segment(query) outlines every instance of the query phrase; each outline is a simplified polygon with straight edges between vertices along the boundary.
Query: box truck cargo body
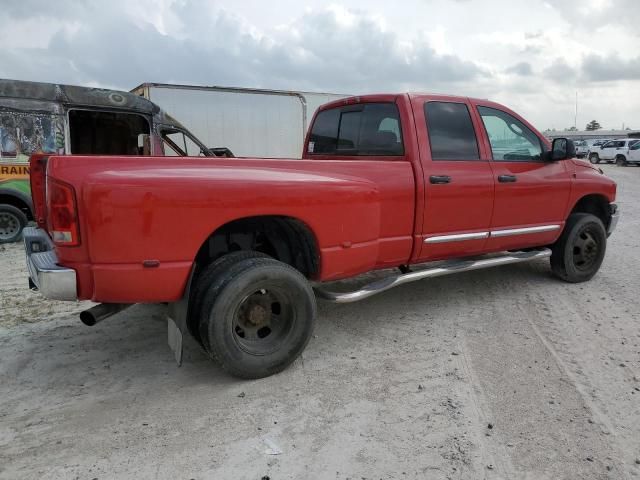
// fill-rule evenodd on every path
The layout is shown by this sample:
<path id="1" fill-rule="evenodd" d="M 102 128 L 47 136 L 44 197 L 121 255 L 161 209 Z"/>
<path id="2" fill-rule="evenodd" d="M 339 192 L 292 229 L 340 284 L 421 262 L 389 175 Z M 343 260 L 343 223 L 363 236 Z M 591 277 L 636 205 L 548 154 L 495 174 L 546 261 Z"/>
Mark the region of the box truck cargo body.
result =
<path id="1" fill-rule="evenodd" d="M 247 157 L 300 158 L 307 128 L 316 109 L 323 104 L 349 95 L 340 94 L 267 90 L 146 83 L 134 88 L 131 92 L 140 95 L 152 101 L 173 117 L 177 118 L 204 143 L 210 147 L 228 147 L 236 156 Z"/>

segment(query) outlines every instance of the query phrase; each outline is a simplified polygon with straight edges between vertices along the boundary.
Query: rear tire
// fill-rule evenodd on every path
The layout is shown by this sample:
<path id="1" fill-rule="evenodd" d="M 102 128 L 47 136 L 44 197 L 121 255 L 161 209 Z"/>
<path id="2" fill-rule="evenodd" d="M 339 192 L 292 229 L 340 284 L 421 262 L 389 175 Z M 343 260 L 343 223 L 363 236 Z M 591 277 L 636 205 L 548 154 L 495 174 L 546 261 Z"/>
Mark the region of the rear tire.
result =
<path id="1" fill-rule="evenodd" d="M 19 241 L 22 235 L 22 231 L 26 226 L 28 222 L 28 219 L 24 212 L 16 207 L 6 204 L 2 204 L 0 207 L 0 244 L 5 243 L 11 243 Z"/>
<path id="2" fill-rule="evenodd" d="M 310 285 L 301 273 L 288 265 L 270 258 L 252 258 L 241 261 L 219 273 L 205 293 L 201 309 L 200 335 L 207 351 L 226 371 L 235 376 L 249 379 L 262 378 L 282 371 L 298 357 L 307 345 L 314 328 L 316 313 L 315 296 Z"/>
<path id="3" fill-rule="evenodd" d="M 552 253 L 550 261 L 552 271 L 558 278 L 571 283 L 583 282 L 591 279 L 601 266 L 606 250 L 607 237 L 605 228 L 601 220 L 594 215 L 583 213 L 575 213 L 570 216 L 559 239 L 552 247 Z"/>
<path id="4" fill-rule="evenodd" d="M 625 157 L 622 155 L 618 155 L 616 158 L 615 162 L 617 166 L 627 166 L 627 162 L 626 157 Z"/>
<path id="5" fill-rule="evenodd" d="M 589 155 L 589 160 L 592 164 L 596 164 L 600 163 L 600 159 L 598 155 L 599 154 L 593 153 Z"/>
<path id="6" fill-rule="evenodd" d="M 194 339 L 204 347 L 199 328 L 200 320 L 200 314 L 204 295 L 208 288 L 214 280 L 221 273 L 240 261 L 252 258 L 263 258 L 268 257 L 266 254 L 255 251 L 237 251 L 222 256 L 207 266 L 197 278 L 191 299 L 191 303 L 189 307 L 189 317 L 187 321 L 187 327 Z"/>

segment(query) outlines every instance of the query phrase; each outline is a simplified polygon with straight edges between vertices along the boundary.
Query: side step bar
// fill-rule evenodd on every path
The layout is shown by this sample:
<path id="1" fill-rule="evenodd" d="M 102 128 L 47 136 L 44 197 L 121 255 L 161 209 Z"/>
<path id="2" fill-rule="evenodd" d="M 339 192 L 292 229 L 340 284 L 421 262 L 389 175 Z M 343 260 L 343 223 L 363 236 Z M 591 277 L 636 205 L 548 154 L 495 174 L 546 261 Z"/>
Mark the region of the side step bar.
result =
<path id="1" fill-rule="evenodd" d="M 394 275 L 377 280 L 356 291 L 343 293 L 327 291 L 319 286 L 315 286 L 314 290 L 318 298 L 337 303 L 349 303 L 359 301 L 403 284 L 427 278 L 437 277 L 455 273 L 475 270 L 503 265 L 519 263 L 536 259 L 551 257 L 551 249 L 546 248 L 541 250 L 522 252 L 514 252 L 492 257 L 474 260 L 454 260 L 435 267 L 399 275 Z"/>

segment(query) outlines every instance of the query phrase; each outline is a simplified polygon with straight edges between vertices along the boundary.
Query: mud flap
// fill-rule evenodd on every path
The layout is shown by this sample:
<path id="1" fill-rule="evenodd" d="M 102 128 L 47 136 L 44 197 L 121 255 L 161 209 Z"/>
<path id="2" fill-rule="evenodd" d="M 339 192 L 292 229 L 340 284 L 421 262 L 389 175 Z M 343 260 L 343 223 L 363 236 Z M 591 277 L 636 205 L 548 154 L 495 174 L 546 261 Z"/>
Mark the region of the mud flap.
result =
<path id="1" fill-rule="evenodd" d="M 167 313 L 167 319 L 168 343 L 174 355 L 177 365 L 181 367 L 183 354 L 183 338 L 187 331 L 187 321 L 190 293 L 191 286 L 195 268 L 195 265 L 191 272 L 183 296 L 179 301 L 168 304 Z"/>
<path id="2" fill-rule="evenodd" d="M 170 347 L 174 354 L 175 359 L 178 366 L 181 366 L 182 362 L 183 346 L 183 336 L 182 332 L 178 326 L 171 317 L 169 314 L 167 318 L 168 336 L 168 343 Z"/>

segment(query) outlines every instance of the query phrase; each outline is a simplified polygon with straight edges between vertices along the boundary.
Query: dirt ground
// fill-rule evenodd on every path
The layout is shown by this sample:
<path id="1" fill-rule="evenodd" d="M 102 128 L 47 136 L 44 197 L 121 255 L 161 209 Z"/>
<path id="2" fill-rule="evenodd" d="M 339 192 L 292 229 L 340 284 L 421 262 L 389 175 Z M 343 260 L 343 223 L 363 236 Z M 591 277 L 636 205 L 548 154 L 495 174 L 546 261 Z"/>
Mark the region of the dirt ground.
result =
<path id="1" fill-rule="evenodd" d="M 553 280 L 545 260 L 417 282 L 353 305 L 320 304 L 316 333 L 301 358 L 282 374 L 256 381 L 242 381 L 229 377 L 207 359 L 189 338 L 183 367 L 178 368 L 167 345 L 164 307 L 137 305 L 90 329 L 79 322 L 76 314 L 87 305 L 46 301 L 27 289 L 22 246 L 0 246 L 0 479 L 110 479 L 114 478 L 229 479 L 579 479 L 640 479 L 640 168 L 604 167 L 618 183 L 622 219 L 611 241 L 601 272 L 589 283 L 572 285 Z"/>

